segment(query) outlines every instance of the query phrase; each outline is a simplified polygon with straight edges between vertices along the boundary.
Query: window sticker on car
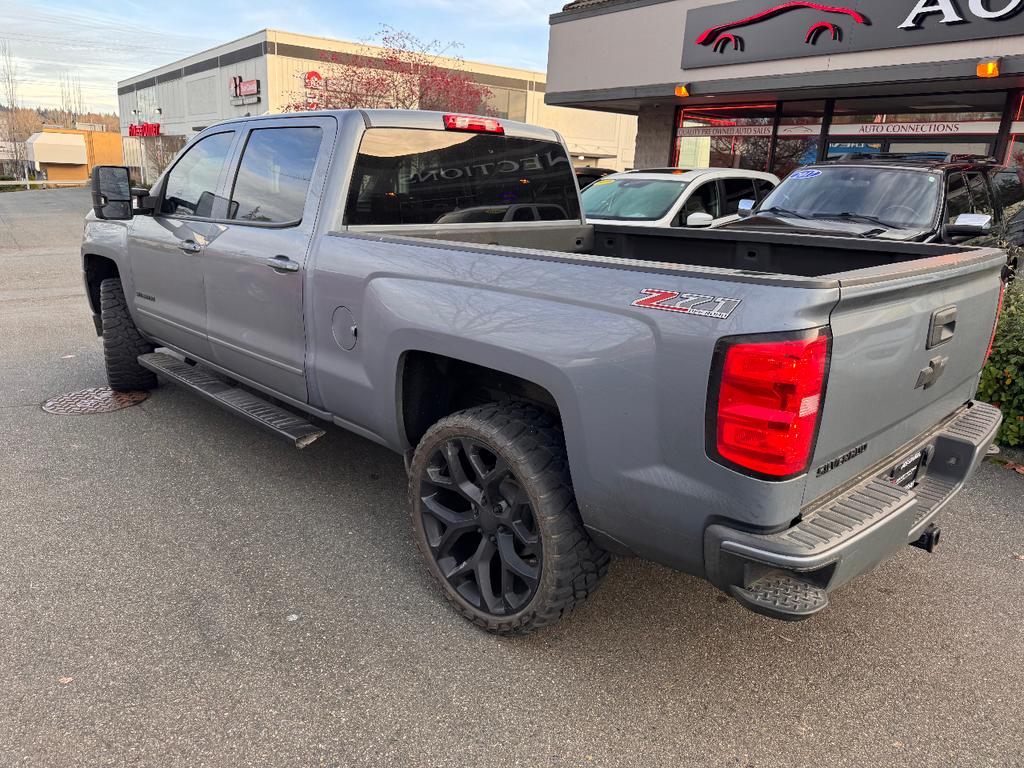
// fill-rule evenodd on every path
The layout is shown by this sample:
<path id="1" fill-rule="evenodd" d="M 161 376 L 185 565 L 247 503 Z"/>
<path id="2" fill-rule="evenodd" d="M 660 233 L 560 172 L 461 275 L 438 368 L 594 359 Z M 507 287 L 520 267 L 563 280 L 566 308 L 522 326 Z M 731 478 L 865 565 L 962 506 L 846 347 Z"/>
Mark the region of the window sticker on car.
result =
<path id="1" fill-rule="evenodd" d="M 644 289 L 639 292 L 643 295 L 632 302 L 632 306 L 720 319 L 727 319 L 740 304 L 740 299 L 721 297 L 655 289 Z"/>
<path id="2" fill-rule="evenodd" d="M 611 180 L 605 179 L 607 180 L 599 180 L 595 182 L 594 181 L 594 186 L 604 185 L 611 184 L 615 183 L 615 180 Z"/>
<path id="3" fill-rule="evenodd" d="M 790 175 L 789 179 L 794 180 L 800 180 L 818 177 L 822 175 L 822 171 L 815 169 L 807 169 L 794 172 Z"/>

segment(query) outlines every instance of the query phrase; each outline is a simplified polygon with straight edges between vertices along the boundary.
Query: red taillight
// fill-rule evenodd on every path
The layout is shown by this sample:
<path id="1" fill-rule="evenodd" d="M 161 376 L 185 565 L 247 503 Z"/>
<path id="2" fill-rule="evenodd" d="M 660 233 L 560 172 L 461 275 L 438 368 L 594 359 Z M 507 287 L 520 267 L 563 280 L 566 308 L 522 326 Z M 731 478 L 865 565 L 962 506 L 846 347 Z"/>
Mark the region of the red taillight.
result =
<path id="1" fill-rule="evenodd" d="M 1006 282 L 1002 282 L 1000 286 L 1000 291 L 997 305 L 997 309 L 992 331 L 985 358 L 986 363 L 991 355 L 996 336 L 1002 307 L 1004 302 Z"/>
<path id="2" fill-rule="evenodd" d="M 442 117 L 447 130 L 452 130 L 504 134 L 504 129 L 501 123 L 497 119 L 467 115 L 461 115 L 447 114 Z"/>
<path id="3" fill-rule="evenodd" d="M 789 477 L 805 472 L 811 455 L 821 408 L 830 343 L 828 333 L 820 332 L 810 338 L 759 342 L 738 340 L 725 346 L 714 414 L 714 448 L 719 458 L 755 473 L 773 478 Z"/>

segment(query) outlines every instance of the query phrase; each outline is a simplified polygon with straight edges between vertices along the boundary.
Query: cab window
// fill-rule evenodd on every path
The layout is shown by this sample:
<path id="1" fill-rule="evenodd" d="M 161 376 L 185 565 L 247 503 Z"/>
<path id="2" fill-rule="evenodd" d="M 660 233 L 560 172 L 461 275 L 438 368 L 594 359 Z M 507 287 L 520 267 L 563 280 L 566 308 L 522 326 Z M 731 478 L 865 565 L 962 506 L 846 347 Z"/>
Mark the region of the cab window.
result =
<path id="1" fill-rule="evenodd" d="M 758 202 L 766 198 L 776 186 L 774 182 L 766 179 L 759 179 L 754 181 L 757 192 L 757 197 L 756 199 Z"/>
<path id="2" fill-rule="evenodd" d="M 961 214 L 972 213 L 972 204 L 969 191 L 966 182 L 962 173 L 958 171 L 950 174 L 947 181 L 947 193 L 945 223 L 953 223 Z"/>
<path id="3" fill-rule="evenodd" d="M 228 160 L 228 154 L 234 138 L 234 132 L 224 132 L 205 137 L 190 147 L 181 157 L 167 176 L 160 211 L 163 215 L 208 218 L 226 218 L 227 206 L 225 199 L 216 197 L 219 180 Z"/>
<path id="4" fill-rule="evenodd" d="M 680 224 L 685 226 L 687 218 L 694 213 L 709 213 L 714 219 L 721 216 L 717 182 L 712 181 L 702 184 L 692 191 L 681 211 Z"/>
<path id="5" fill-rule="evenodd" d="M 520 215 L 534 221 L 533 205 L 548 205 L 564 220 L 579 220 L 581 216 L 575 172 L 562 145 L 555 141 L 482 133 L 396 128 L 371 128 L 364 133 L 356 159 L 344 215 L 346 225 L 416 225 L 464 221 L 463 215 L 482 210 L 500 210 L 498 221 L 504 221 L 512 206 L 526 206 L 511 211 L 510 220 Z"/>
<path id="6" fill-rule="evenodd" d="M 260 129 L 254 130 L 250 133 L 240 162 L 231 197 L 230 218 L 242 221 L 268 223 L 291 223 L 301 221 L 309 186 L 319 151 L 322 133 L 321 128 L 314 126 L 300 126 Z"/>
<path id="7" fill-rule="evenodd" d="M 973 209 L 972 213 L 994 216 L 994 210 L 987 183 L 983 174 L 979 172 L 971 172 L 966 174 L 967 184 L 970 191 Z"/>
<path id="8" fill-rule="evenodd" d="M 738 179 L 725 179 L 721 181 L 723 194 L 720 216 L 730 216 L 738 213 L 740 200 L 756 200 L 756 193 L 753 181 L 749 179 Z"/>

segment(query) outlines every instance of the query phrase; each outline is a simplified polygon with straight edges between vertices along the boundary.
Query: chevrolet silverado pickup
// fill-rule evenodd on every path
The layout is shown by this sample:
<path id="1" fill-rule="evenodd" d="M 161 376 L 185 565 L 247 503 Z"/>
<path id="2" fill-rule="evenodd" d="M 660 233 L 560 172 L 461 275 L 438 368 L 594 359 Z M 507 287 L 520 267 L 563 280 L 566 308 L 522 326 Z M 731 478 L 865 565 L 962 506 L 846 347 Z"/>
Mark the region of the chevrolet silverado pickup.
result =
<path id="1" fill-rule="evenodd" d="M 242 118 L 199 132 L 150 189 L 131 188 L 127 168 L 96 168 L 82 248 L 85 284 L 113 390 L 150 390 L 162 377 L 302 447 L 337 425 L 405 455 L 414 538 L 439 589 L 463 616 L 492 633 L 528 632 L 561 618 L 598 586 L 613 553 L 640 556 L 704 578 L 748 608 L 779 619 L 804 619 L 826 608 L 831 593 L 909 543 L 931 551 L 939 539 L 938 516 L 975 470 L 1002 420 L 998 409 L 973 400 L 1002 297 L 1005 254 L 996 249 L 745 231 L 665 229 L 586 223 L 566 146 L 551 130 L 492 118 L 426 112 L 355 110 Z M 524 221 L 473 221 L 472 212 L 487 208 L 547 213 Z"/>

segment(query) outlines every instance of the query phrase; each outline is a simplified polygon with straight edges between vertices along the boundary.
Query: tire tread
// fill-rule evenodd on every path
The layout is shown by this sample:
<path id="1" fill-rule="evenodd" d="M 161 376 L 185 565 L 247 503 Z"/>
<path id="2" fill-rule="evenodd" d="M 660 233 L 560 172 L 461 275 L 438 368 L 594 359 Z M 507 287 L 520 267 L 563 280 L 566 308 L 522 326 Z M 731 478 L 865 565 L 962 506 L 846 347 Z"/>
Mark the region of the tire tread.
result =
<path id="1" fill-rule="evenodd" d="M 493 617 L 482 615 L 461 603 L 448 583 L 433 567 L 429 569 L 450 603 L 470 622 L 490 632 L 504 635 L 525 634 L 555 623 L 568 615 L 597 588 L 609 569 L 610 555 L 593 541 L 583 527 L 572 486 L 561 424 L 553 414 L 529 403 L 515 401 L 478 406 L 455 413 L 440 420 L 427 431 L 416 450 L 410 474 L 409 501 L 415 527 L 419 492 L 419 471 L 425 463 L 437 442 L 467 429 L 499 447 L 513 462 L 517 476 L 531 490 L 536 502 L 534 512 L 542 529 L 548 532 L 543 541 L 545 555 L 540 588 L 528 608 L 511 617 Z M 417 545 L 429 564 L 432 558 L 423 536 L 416 535 Z"/>
<path id="2" fill-rule="evenodd" d="M 154 347 L 145 340 L 138 331 L 129 313 L 121 281 L 115 277 L 102 280 L 100 291 L 103 349 L 107 381 L 114 391 L 128 391 L 149 390 L 157 387 L 157 376 L 137 363 L 139 356 L 153 351 Z"/>

